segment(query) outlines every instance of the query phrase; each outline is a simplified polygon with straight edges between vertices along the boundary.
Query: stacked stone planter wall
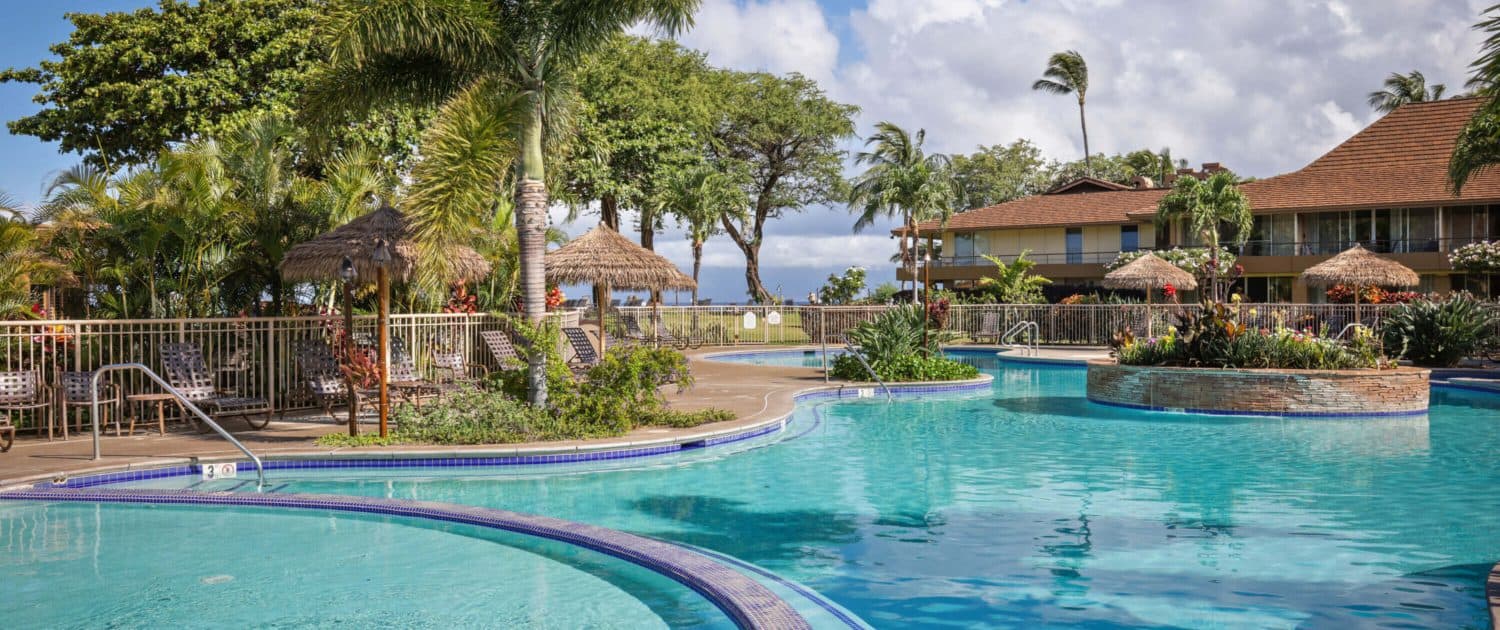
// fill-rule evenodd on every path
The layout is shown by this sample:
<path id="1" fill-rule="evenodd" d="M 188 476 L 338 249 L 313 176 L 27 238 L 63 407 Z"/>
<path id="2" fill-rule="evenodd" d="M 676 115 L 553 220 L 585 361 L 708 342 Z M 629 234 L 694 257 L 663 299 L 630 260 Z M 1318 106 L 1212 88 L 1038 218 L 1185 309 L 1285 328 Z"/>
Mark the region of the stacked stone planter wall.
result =
<path id="1" fill-rule="evenodd" d="M 1430 370 L 1413 368 L 1386 370 L 1299 370 L 1191 368 L 1117 365 L 1113 360 L 1095 360 L 1088 364 L 1087 396 L 1093 402 L 1145 409 L 1176 410 L 1205 413 L 1289 416 L 1350 416 L 1417 415 L 1426 413 L 1429 402 Z"/>

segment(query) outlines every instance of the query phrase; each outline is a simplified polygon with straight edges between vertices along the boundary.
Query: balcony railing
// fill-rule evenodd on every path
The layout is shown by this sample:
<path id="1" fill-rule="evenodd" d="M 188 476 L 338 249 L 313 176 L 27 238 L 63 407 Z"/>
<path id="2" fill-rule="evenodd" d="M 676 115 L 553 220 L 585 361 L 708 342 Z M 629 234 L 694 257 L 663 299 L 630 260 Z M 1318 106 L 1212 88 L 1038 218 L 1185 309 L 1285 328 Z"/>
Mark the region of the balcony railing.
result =
<path id="1" fill-rule="evenodd" d="M 1042 253 L 1031 252 L 1027 254 L 1027 259 L 1038 264 L 1106 264 L 1112 261 L 1120 254 L 1122 250 L 1111 250 L 1107 251 Z M 957 256 L 937 258 L 932 261 L 934 267 L 992 266 L 992 263 L 982 256 Z M 994 256 L 1008 263 L 1014 262 L 1017 254 L 1004 254 Z"/>
<path id="2" fill-rule="evenodd" d="M 1251 240 L 1242 245 L 1224 243 L 1225 247 L 1240 256 L 1304 256 L 1333 255 L 1346 250 L 1357 243 L 1369 250 L 1378 253 L 1400 253 L 1449 252 L 1462 246 L 1487 240 L 1482 237 L 1438 238 L 1382 240 L 1345 240 L 1302 242 L 1281 242 L 1265 240 Z M 1028 253 L 1028 259 L 1040 264 L 1106 264 L 1113 261 L 1122 251 L 1106 251 L 1055 253 Z M 944 257 L 932 260 L 933 268 L 952 267 L 991 266 L 990 262 L 980 255 Z M 996 256 L 1009 263 L 1015 260 L 1016 254 L 1004 254 Z M 1500 240 L 1499 236 L 1488 240 Z"/>

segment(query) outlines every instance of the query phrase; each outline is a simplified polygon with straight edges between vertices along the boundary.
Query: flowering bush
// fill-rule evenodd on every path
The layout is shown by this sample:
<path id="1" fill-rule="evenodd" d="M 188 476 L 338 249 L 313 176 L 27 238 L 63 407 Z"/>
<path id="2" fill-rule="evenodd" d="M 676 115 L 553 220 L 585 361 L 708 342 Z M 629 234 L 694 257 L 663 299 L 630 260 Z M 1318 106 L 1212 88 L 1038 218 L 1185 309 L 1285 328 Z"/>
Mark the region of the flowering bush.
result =
<path id="1" fill-rule="evenodd" d="M 1360 294 L 1359 302 L 1366 304 L 1375 304 L 1390 303 L 1395 304 L 1406 303 L 1418 298 L 1420 294 L 1410 291 L 1387 291 L 1379 287 L 1364 287 Z M 1341 304 L 1354 303 L 1354 289 L 1345 285 L 1335 285 L 1327 290 L 1325 294 L 1330 302 Z"/>
<path id="2" fill-rule="evenodd" d="M 1313 369 L 1351 369 L 1380 367 L 1384 361 L 1379 341 L 1366 329 L 1359 329 L 1348 343 L 1328 338 L 1325 330 L 1284 328 L 1251 330 L 1236 321 L 1234 311 L 1219 305 L 1199 314 L 1179 315 L 1179 324 L 1160 337 L 1137 339 L 1127 332 L 1116 338 L 1114 352 L 1121 365 L 1146 365 L 1223 368 Z"/>
<path id="3" fill-rule="evenodd" d="M 545 300 L 545 306 L 548 311 L 553 310 L 559 307 L 565 301 L 565 296 L 559 287 L 553 287 L 546 293 Z"/>
<path id="4" fill-rule="evenodd" d="M 950 301 L 947 299 L 940 299 L 927 304 L 927 314 L 929 326 L 940 330 L 946 328 L 949 317 L 950 309 Z"/>
<path id="5" fill-rule="evenodd" d="M 1208 248 L 1174 248 L 1166 251 L 1154 251 L 1156 256 L 1194 275 L 1199 275 L 1208 269 L 1207 263 L 1211 260 Z M 1236 257 L 1227 248 L 1221 247 L 1219 254 L 1219 275 L 1226 276 L 1237 271 Z M 1105 266 L 1107 270 L 1112 271 L 1139 258 L 1147 252 L 1146 249 L 1119 253 L 1116 258 Z M 1242 274 L 1243 268 L 1238 269 Z"/>
<path id="6" fill-rule="evenodd" d="M 1462 246 L 1450 253 L 1450 262 L 1455 269 L 1472 272 L 1500 272 L 1500 241 L 1494 242 L 1485 241 Z"/>

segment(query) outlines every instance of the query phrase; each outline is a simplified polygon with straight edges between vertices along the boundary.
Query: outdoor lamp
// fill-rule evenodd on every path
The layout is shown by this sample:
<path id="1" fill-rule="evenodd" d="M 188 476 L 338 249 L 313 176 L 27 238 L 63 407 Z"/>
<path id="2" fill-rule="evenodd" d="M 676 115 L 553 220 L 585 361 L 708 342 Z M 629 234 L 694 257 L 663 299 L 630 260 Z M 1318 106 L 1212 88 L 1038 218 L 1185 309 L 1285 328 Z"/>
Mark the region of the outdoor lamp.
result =
<path id="1" fill-rule="evenodd" d="M 345 256 L 340 264 L 339 277 L 346 283 L 353 283 L 357 278 L 357 272 L 350 257 Z"/>
<path id="2" fill-rule="evenodd" d="M 383 267 L 390 263 L 392 259 L 387 240 L 383 238 L 379 238 L 376 242 L 371 258 L 378 265 Z"/>

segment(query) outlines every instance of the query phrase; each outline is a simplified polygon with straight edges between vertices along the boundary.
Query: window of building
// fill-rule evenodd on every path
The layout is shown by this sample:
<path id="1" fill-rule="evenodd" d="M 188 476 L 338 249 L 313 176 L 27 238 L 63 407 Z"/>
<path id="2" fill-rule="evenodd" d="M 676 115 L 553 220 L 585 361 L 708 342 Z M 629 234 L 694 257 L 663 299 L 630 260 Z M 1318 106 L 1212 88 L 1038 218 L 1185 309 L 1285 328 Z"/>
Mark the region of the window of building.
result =
<path id="1" fill-rule="evenodd" d="M 953 256 L 960 259 L 975 257 L 975 235 L 972 233 L 957 233 L 954 238 L 953 251 Z"/>
<path id="2" fill-rule="evenodd" d="M 1137 225 L 1126 225 L 1121 227 L 1121 238 L 1120 251 L 1125 252 L 1135 251 L 1139 249 L 1139 229 Z"/>
<path id="3" fill-rule="evenodd" d="M 1067 264 L 1081 264 L 1083 261 L 1083 239 L 1082 228 L 1066 228 L 1065 236 L 1066 260 Z"/>
<path id="4" fill-rule="evenodd" d="M 1271 277 L 1248 277 L 1241 280 L 1237 289 L 1242 295 L 1245 301 L 1257 303 L 1282 303 L 1291 301 L 1293 276 L 1273 276 Z"/>

